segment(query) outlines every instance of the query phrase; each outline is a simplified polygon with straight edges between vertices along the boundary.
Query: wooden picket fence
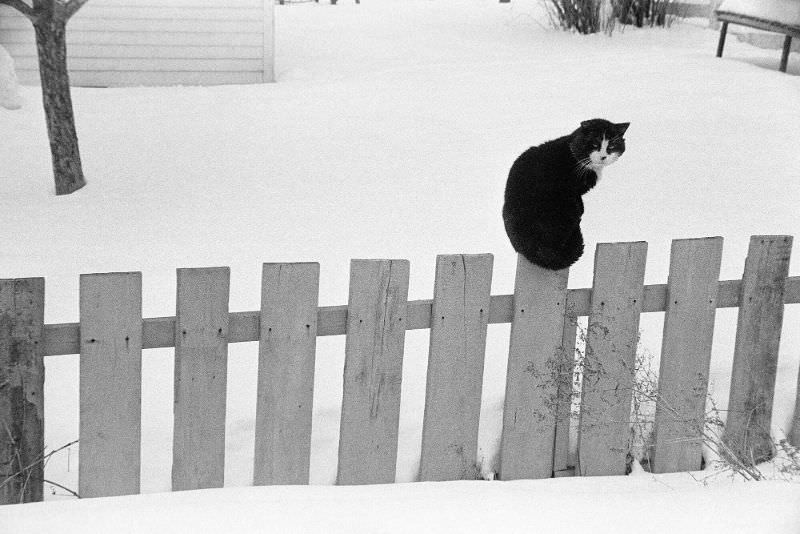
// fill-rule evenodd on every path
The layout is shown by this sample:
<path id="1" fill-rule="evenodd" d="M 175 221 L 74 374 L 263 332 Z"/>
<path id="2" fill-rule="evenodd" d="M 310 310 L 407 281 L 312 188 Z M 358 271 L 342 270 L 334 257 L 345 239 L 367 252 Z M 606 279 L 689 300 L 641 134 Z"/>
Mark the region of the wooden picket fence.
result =
<path id="1" fill-rule="evenodd" d="M 640 313 L 666 311 L 655 423 L 654 472 L 698 470 L 702 458 L 696 422 L 704 417 L 715 309 L 739 307 L 726 436 L 755 437 L 758 429 L 769 428 L 784 304 L 800 303 L 800 276 L 788 277 L 791 236 L 753 236 L 741 280 L 719 281 L 722 238 L 673 240 L 667 284 L 643 285 L 647 242 L 600 244 L 596 249 L 593 288 L 567 289 L 568 271 L 548 271 L 519 260 L 513 295 L 490 295 L 493 255 L 441 255 L 437 259 L 433 300 L 407 301 L 410 262 L 403 260 L 352 260 L 348 305 L 318 307 L 318 263 L 263 264 L 261 310 L 248 312 L 229 312 L 229 268 L 178 269 L 176 316 L 142 319 L 141 272 L 88 274 L 80 278 L 80 323 L 43 325 L 44 283 L 43 278 L 0 280 L 0 418 L 4 435 L 0 440 L 1 503 L 42 500 L 43 484 L 43 356 L 80 353 L 80 416 L 79 493 L 83 497 L 135 494 L 140 492 L 141 349 L 175 347 L 174 425 L 172 487 L 177 490 L 223 486 L 228 343 L 260 341 L 253 484 L 308 484 L 316 337 L 346 334 L 343 398 L 338 459 L 338 484 L 391 483 L 395 476 L 404 338 L 407 329 L 431 329 L 419 480 L 451 480 L 474 477 L 487 323 L 512 323 L 498 475 L 502 480 L 559 476 L 572 471 L 583 476 L 625 474 L 632 378 Z M 585 350 L 597 372 L 583 383 L 580 411 L 593 414 L 593 423 L 580 420 L 577 466 L 567 466 L 569 420 L 558 415 L 569 409 L 570 392 L 547 371 L 566 354 L 573 361 L 577 316 L 589 316 Z"/>

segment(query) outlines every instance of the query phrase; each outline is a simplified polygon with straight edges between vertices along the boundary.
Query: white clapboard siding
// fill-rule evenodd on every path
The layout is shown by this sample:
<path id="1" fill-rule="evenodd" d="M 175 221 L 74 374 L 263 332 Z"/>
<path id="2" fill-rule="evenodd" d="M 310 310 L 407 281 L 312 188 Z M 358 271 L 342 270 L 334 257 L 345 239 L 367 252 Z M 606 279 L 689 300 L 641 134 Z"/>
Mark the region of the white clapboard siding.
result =
<path id="1" fill-rule="evenodd" d="M 233 46 L 253 46 L 258 47 L 262 45 L 262 38 L 259 34 L 219 33 L 162 33 L 140 32 L 110 32 L 100 30 L 92 32 L 67 32 L 68 54 L 73 57 L 70 48 L 73 44 L 92 44 L 105 47 L 124 45 L 138 46 L 149 45 L 164 47 L 168 50 L 184 47 L 213 47 L 226 45 Z M 32 30 L 9 30 L 0 32 L 0 43 L 7 48 L 16 44 L 25 44 L 35 48 L 35 43 L 33 39 Z M 0 12 L 9 8 L 0 7 Z"/>
<path id="2" fill-rule="evenodd" d="M 568 269 L 553 271 L 534 265 L 520 255 L 517 264 L 514 297 L 514 309 L 511 329 L 500 452 L 500 479 L 505 480 L 531 478 L 548 478 L 553 475 L 556 422 L 559 377 L 557 372 L 564 358 L 562 342 L 567 294 Z"/>
<path id="3" fill-rule="evenodd" d="M 166 47 L 158 45 L 133 45 L 123 44 L 111 47 L 106 45 L 88 44 L 71 44 L 69 53 L 76 58 L 117 59 L 149 57 L 147 58 L 190 59 L 246 59 L 261 60 L 263 50 L 259 45 L 203 46 L 173 47 Z M 36 62 L 36 48 L 34 43 L 17 43 L 4 46 L 11 55 L 20 58 L 15 62 L 18 69 L 25 61 Z"/>
<path id="4" fill-rule="evenodd" d="M 72 86 L 186 85 L 240 84 L 273 81 L 274 33 L 273 2 L 269 0 L 240 0 L 224 2 L 205 0 L 90 0 L 69 22 L 67 28 L 68 64 Z M 0 42 L 14 58 L 19 80 L 25 84 L 39 84 L 38 63 L 33 29 L 30 22 L 11 8 L 0 5 Z"/>
<path id="5" fill-rule="evenodd" d="M 578 474 L 583 475 L 625 475 L 627 446 L 630 423 L 632 392 L 638 336 L 639 318 L 642 308 L 647 242 L 598 244 L 595 257 L 594 278 L 589 317 L 583 378 L 578 449 Z"/>

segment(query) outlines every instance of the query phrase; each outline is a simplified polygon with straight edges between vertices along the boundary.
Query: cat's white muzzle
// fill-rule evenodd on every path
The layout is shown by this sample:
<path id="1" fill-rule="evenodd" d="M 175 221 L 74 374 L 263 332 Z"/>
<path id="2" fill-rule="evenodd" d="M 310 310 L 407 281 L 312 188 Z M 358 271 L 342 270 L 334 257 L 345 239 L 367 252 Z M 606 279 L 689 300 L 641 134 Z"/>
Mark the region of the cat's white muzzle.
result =
<path id="1" fill-rule="evenodd" d="M 601 169 L 617 161 L 619 154 L 615 153 L 607 153 L 603 151 L 595 151 L 590 154 L 590 158 L 592 167 L 596 169 Z"/>

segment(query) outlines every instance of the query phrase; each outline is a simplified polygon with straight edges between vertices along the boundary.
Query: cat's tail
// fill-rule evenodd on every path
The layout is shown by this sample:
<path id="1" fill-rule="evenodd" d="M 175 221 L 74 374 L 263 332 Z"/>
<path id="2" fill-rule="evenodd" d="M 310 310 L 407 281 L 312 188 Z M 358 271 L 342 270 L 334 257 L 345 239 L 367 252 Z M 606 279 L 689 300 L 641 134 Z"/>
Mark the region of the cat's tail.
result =
<path id="1" fill-rule="evenodd" d="M 558 250 L 546 247 L 535 247 L 534 250 L 517 251 L 521 254 L 530 262 L 543 268 L 550 270 L 561 270 L 569 267 L 577 261 L 581 254 L 572 252 L 566 255 L 564 250 Z"/>
<path id="2" fill-rule="evenodd" d="M 515 250 L 532 263 L 549 270 L 559 270 L 567 268 L 573 264 L 582 256 L 584 249 L 583 239 L 580 230 L 576 229 L 567 239 L 564 243 L 559 246 L 552 245 L 541 239 L 537 239 L 533 236 L 528 236 L 524 240 L 519 234 L 509 233 L 511 243 Z"/>

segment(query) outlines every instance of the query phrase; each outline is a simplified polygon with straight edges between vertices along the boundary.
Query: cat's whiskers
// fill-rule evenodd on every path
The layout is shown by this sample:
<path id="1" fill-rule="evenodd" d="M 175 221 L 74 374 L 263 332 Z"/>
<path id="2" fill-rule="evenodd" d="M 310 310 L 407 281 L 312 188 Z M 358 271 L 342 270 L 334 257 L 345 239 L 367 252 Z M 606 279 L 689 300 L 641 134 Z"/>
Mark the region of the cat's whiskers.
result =
<path id="1" fill-rule="evenodd" d="M 593 170 L 593 166 L 592 161 L 590 157 L 586 157 L 579 160 L 575 164 L 574 168 L 578 177 L 582 179 L 587 175 L 590 170 Z"/>

